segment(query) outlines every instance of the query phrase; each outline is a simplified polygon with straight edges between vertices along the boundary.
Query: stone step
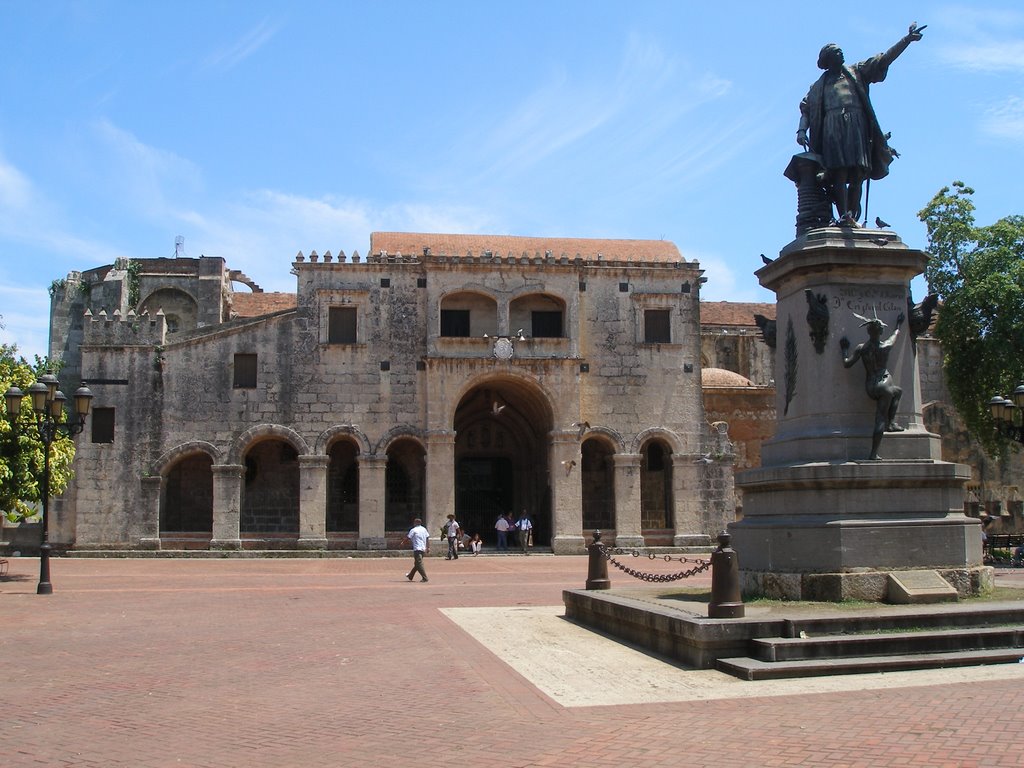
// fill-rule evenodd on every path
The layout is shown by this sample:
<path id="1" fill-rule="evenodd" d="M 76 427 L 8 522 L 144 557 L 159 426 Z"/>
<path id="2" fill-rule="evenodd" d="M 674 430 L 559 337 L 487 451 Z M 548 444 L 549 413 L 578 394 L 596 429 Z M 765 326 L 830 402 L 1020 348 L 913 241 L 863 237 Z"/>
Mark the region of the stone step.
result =
<path id="1" fill-rule="evenodd" d="M 1024 626 L 1015 626 L 880 633 L 882 634 L 845 634 L 800 638 L 777 637 L 756 639 L 751 642 L 752 656 L 762 661 L 771 662 L 891 655 L 899 655 L 1016 648 L 1024 656 Z"/>
<path id="2" fill-rule="evenodd" d="M 1024 625 L 1024 604 L 1000 603 L 955 607 L 919 606 L 890 611 L 881 614 L 856 612 L 785 619 L 781 636 L 795 638 L 804 633 L 811 636 L 887 631 L 966 628 L 972 627 L 1012 625 Z"/>
<path id="3" fill-rule="evenodd" d="M 748 681 L 797 678 L 846 674 L 932 669 L 1012 663 L 1021 663 L 1024 658 L 1024 648 L 1010 648 L 954 652 L 844 658 L 768 662 L 747 657 L 717 659 L 718 670 Z"/>

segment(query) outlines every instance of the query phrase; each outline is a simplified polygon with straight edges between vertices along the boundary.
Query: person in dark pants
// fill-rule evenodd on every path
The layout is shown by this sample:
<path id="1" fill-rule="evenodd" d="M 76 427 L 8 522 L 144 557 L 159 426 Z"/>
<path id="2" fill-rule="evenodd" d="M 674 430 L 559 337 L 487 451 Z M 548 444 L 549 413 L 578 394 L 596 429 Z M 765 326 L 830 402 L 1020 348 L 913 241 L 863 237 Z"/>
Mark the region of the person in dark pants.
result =
<path id="1" fill-rule="evenodd" d="M 458 543 L 461 536 L 461 528 L 454 515 L 450 513 L 447 517 L 448 519 L 444 527 L 448 546 L 448 551 L 446 556 L 446 560 L 458 559 Z"/>
<path id="2" fill-rule="evenodd" d="M 419 573 L 421 577 L 421 582 L 427 582 L 428 578 L 423 565 L 423 558 L 429 551 L 429 533 L 423 525 L 420 517 L 413 520 L 413 526 L 404 538 L 409 541 L 412 547 L 414 560 L 414 565 L 407 575 L 407 580 L 412 581 L 415 573 Z"/>
<path id="3" fill-rule="evenodd" d="M 532 533 L 533 525 L 526 510 L 524 508 L 521 515 L 516 522 L 515 526 L 518 533 L 520 546 L 523 553 L 528 555 L 528 549 Z"/>
<path id="4" fill-rule="evenodd" d="M 508 533 L 510 529 L 510 524 L 506 516 L 502 513 L 498 518 L 495 524 L 495 529 L 497 533 L 497 551 L 508 551 Z"/>

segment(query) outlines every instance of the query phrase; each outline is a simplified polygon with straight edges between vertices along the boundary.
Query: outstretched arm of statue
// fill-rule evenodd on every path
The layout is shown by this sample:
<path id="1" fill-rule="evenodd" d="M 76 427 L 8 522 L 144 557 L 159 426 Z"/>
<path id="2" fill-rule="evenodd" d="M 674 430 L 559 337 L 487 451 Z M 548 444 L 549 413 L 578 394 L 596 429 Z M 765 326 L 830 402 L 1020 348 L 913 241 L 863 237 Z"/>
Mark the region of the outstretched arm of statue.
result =
<path id="1" fill-rule="evenodd" d="M 922 31 L 927 25 L 918 27 L 916 21 L 910 25 L 908 33 L 886 52 L 882 55 L 886 63 L 890 63 L 896 59 L 909 46 L 911 42 L 920 41 L 923 37 Z"/>

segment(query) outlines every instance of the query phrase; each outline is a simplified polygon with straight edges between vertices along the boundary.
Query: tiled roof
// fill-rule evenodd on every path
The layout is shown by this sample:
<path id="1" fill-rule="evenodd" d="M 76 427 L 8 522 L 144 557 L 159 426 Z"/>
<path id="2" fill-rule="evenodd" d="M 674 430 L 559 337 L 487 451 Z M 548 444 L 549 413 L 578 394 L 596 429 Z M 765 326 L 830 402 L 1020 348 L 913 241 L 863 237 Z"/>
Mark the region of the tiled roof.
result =
<path id="1" fill-rule="evenodd" d="M 751 327 L 755 325 L 754 314 L 760 314 L 769 319 L 776 319 L 776 305 L 771 303 L 719 302 L 711 302 L 701 301 L 700 308 L 701 324 L 705 326 L 734 326 Z"/>
<path id="2" fill-rule="evenodd" d="M 237 292 L 232 294 L 232 314 L 238 317 L 256 317 L 284 310 L 295 308 L 297 303 L 297 298 L 295 293 L 269 292 L 251 293 Z"/>
<path id="3" fill-rule="evenodd" d="M 489 250 L 495 255 L 520 257 L 525 252 L 531 257 L 538 253 L 544 256 L 548 250 L 555 258 L 565 254 L 570 258 L 575 258 L 577 254 L 586 259 L 596 259 L 599 253 L 606 261 L 662 262 L 671 263 L 684 261 L 675 243 L 663 240 L 629 240 L 547 237 L 525 237 L 501 235 L 403 233 L 398 232 L 373 232 L 371 236 L 371 255 L 383 252 L 416 256 L 422 255 L 424 248 L 429 248 L 431 255 L 464 256 L 471 251 L 476 257 Z"/>

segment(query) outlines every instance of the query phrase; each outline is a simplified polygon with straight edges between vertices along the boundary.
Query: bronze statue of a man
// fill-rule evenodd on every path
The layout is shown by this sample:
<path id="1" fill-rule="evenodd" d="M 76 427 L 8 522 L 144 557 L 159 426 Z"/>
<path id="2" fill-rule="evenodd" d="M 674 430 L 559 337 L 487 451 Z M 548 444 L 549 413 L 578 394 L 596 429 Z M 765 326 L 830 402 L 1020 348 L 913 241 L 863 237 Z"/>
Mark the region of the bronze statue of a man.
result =
<path id="1" fill-rule="evenodd" d="M 869 397 L 877 402 L 871 452 L 868 460 L 879 460 L 878 451 L 884 432 L 899 432 L 905 429 L 894 421 L 902 394 L 902 389 L 896 385 L 887 367 L 889 355 L 896 340 L 905 317 L 902 311 L 897 318 L 895 331 L 885 340 L 881 340 L 881 334 L 885 324 L 876 317 L 869 319 L 855 314 L 866 328 L 870 339 L 857 345 L 849 355 L 850 342 L 845 336 L 839 340 L 845 369 L 850 368 L 860 359 L 863 363 L 866 375 L 866 391 Z"/>
<path id="2" fill-rule="evenodd" d="M 825 71 L 812 86 L 800 105 L 801 117 L 796 141 L 808 151 L 818 154 L 825 169 L 824 183 L 837 210 L 837 220 L 841 226 L 857 227 L 861 212 L 862 187 L 865 180 L 883 178 L 894 155 L 879 125 L 868 96 L 868 84 L 884 81 L 890 65 L 913 41 L 921 40 L 923 27 L 910 24 L 909 33 L 887 51 L 861 62 L 846 66 L 841 48 L 833 42 L 821 48 L 817 66 Z"/>

